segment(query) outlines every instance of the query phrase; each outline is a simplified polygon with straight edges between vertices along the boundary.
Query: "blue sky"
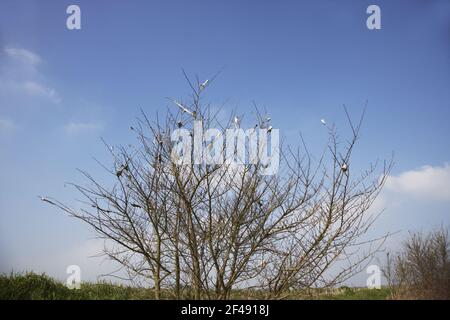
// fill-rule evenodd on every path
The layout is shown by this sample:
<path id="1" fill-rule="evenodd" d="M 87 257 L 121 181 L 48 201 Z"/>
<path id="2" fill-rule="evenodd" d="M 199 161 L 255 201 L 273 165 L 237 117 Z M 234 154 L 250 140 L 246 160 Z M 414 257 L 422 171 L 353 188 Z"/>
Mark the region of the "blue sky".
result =
<path id="1" fill-rule="evenodd" d="M 310 145 L 320 151 L 327 138 L 319 119 L 346 126 L 341 104 L 346 104 L 353 115 L 357 116 L 368 99 L 368 111 L 355 161 L 359 167 L 395 152 L 395 165 L 390 179 L 376 206 L 387 209 L 376 225 L 374 233 L 403 230 L 389 242 L 393 248 L 408 230 L 426 230 L 449 222 L 450 182 L 450 150 L 448 146 L 450 110 L 450 3 L 445 0 L 423 1 L 202 1 L 33 1 L 1 0 L 0 5 L 0 271 L 36 270 L 64 279 L 67 265 L 79 264 L 85 272 L 85 279 L 93 279 L 111 266 L 95 258 L 86 258 L 102 247 L 88 228 L 39 201 L 37 196 L 44 194 L 72 203 L 78 196 L 63 184 L 68 181 L 81 182 L 77 167 L 102 175 L 93 158 L 108 162 L 107 153 L 102 144 L 101 137 L 113 144 L 134 142 L 128 129 L 142 107 L 150 116 L 167 108 L 166 96 L 185 97 L 189 91 L 180 69 L 205 79 L 223 70 L 207 94 L 207 100 L 218 107 L 227 101 L 224 111 L 251 115 L 253 101 L 268 110 L 275 124 L 290 143 L 296 143 L 295 134 L 301 130 Z M 66 29 L 66 7 L 71 4 L 79 4 L 82 14 L 82 30 Z M 381 30 L 368 30 L 366 26 L 366 7 L 375 3 L 381 7 Z"/>

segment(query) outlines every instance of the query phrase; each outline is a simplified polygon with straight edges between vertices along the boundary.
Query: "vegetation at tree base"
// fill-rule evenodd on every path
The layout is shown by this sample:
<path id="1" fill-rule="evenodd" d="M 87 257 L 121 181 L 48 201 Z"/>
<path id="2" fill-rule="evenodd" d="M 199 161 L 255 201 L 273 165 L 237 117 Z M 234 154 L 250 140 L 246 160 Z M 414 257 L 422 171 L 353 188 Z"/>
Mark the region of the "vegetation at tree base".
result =
<path id="1" fill-rule="evenodd" d="M 150 300 L 155 298 L 153 289 L 146 288 L 130 287 L 106 282 L 92 283 L 82 283 L 80 289 L 69 289 L 62 283 L 44 274 L 40 275 L 33 273 L 20 274 L 0 275 L 0 300 Z M 363 300 L 383 300 L 390 297 L 390 290 L 387 288 L 375 289 L 341 287 L 336 289 L 312 289 L 308 293 L 302 292 L 297 294 L 293 293 L 289 299 Z M 233 290 L 231 297 L 233 299 L 258 299 L 264 296 L 264 294 L 255 290 Z M 160 299 L 170 299 L 173 295 L 173 293 L 163 291 Z M 183 298 L 191 298 L 187 293 Z"/>

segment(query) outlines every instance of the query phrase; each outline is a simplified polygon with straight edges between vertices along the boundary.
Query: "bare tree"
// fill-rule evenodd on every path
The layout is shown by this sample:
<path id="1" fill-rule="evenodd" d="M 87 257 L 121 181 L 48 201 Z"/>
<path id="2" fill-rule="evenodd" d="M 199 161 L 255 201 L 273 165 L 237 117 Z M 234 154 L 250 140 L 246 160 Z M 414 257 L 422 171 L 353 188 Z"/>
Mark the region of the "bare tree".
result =
<path id="1" fill-rule="evenodd" d="M 285 298 L 293 290 L 297 291 L 316 286 L 328 286 L 337 284 L 357 272 L 378 248 L 377 239 L 359 242 L 376 218 L 368 210 L 381 189 L 392 164 L 384 163 L 379 173 L 376 165 L 361 173 L 353 173 L 351 157 L 360 133 L 364 113 L 355 125 L 344 107 L 352 137 L 341 141 L 335 127 L 326 125 L 330 139 L 324 154 L 317 160 L 310 154 L 301 136 L 299 147 L 295 148 L 282 144 L 279 151 L 279 171 L 272 175 L 260 174 L 268 165 L 262 161 L 243 162 L 238 165 L 226 162 L 213 164 L 178 161 L 172 134 L 177 129 L 184 128 L 192 135 L 195 121 L 200 121 L 204 129 L 217 128 L 222 132 L 228 128 L 240 126 L 240 119 L 234 114 L 225 122 L 208 106 L 203 106 L 202 95 L 212 81 L 193 83 L 186 77 L 192 90 L 191 103 L 185 103 L 170 99 L 174 106 L 169 108 L 163 119 L 150 120 L 144 112 L 132 130 L 138 136 L 138 146 L 111 149 L 113 167 L 102 165 L 116 181 L 113 185 L 102 184 L 86 172 L 82 172 L 89 184 L 73 186 L 84 196 L 85 201 L 82 209 L 73 209 L 53 199 L 45 200 L 92 226 L 110 245 L 104 250 L 107 256 L 117 262 L 129 272 L 130 278 L 143 277 L 153 285 L 156 299 L 160 299 L 164 288 L 174 298 L 229 299 L 234 288 L 260 289 L 267 298 Z M 272 133 L 271 118 L 261 115 L 257 109 L 257 127 L 265 129 L 268 136 Z M 326 273 L 337 262 L 342 267 L 331 276 Z M 202 138 L 202 146 L 208 153 L 211 142 Z M 362 255 L 359 249 L 364 244 L 373 244 Z M 220 151 L 226 153 L 225 143 Z M 342 261 L 347 261 L 348 265 L 342 266 Z"/>
<path id="2" fill-rule="evenodd" d="M 387 262 L 384 272 L 394 299 L 450 299 L 450 243 L 447 229 L 442 228 L 429 234 L 415 233 L 411 233 L 409 238 L 403 244 L 401 252 L 395 255 L 387 254 Z"/>

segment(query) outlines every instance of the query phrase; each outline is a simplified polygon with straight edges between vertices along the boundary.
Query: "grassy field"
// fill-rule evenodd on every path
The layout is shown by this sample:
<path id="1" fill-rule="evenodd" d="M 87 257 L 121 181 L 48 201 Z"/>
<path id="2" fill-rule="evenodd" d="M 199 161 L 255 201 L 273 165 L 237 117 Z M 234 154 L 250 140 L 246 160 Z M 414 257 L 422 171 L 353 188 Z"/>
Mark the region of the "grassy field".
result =
<path id="1" fill-rule="evenodd" d="M 20 274 L 0 275 L 0 300 L 66 300 L 136 300 L 153 299 L 153 293 L 151 289 L 124 286 L 105 282 L 93 283 L 82 283 L 80 290 L 70 290 L 64 284 L 45 275 L 40 275 L 32 273 Z M 342 287 L 335 289 L 329 289 L 325 290 L 319 289 L 314 290 L 308 295 L 302 294 L 290 296 L 290 299 L 321 299 L 344 300 L 383 300 L 389 298 L 390 294 L 388 288 L 376 289 L 356 288 Z M 236 291 L 233 298 L 238 299 L 243 299 L 246 297 L 242 291 Z M 167 293 L 166 298 L 171 297 Z"/>
<path id="2" fill-rule="evenodd" d="M 327 292 L 317 295 L 317 299 L 336 300 L 385 300 L 390 298 L 391 293 L 389 288 L 384 287 L 380 289 L 357 288 L 341 287 L 342 288 L 335 289 L 330 292 Z"/>

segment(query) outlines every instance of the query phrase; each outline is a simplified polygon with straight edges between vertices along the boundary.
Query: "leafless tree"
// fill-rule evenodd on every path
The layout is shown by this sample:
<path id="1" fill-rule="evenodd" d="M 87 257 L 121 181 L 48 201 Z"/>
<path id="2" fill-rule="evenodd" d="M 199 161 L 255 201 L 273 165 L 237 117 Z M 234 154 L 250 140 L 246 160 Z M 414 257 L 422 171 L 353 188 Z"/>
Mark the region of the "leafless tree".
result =
<path id="1" fill-rule="evenodd" d="M 450 242 L 448 236 L 448 230 L 442 227 L 438 230 L 428 234 L 416 233 L 411 233 L 410 236 L 403 244 L 401 252 L 395 255 L 387 254 L 387 262 L 384 272 L 386 277 L 394 299 L 450 299 Z"/>
<path id="2" fill-rule="evenodd" d="M 379 168 L 375 163 L 367 171 L 354 172 L 351 159 L 355 145 L 359 137 L 364 113 L 355 125 L 344 107 L 351 132 L 349 140 L 341 139 L 335 127 L 324 124 L 330 138 L 325 152 L 317 159 L 311 155 L 302 137 L 299 146 L 295 148 L 282 144 L 279 151 L 280 161 L 278 173 L 273 175 L 260 174 L 267 165 L 261 161 L 236 165 L 226 163 L 216 164 L 176 163 L 173 156 L 174 146 L 171 135 L 177 127 L 192 131 L 194 120 L 202 121 L 204 129 L 215 128 L 222 130 L 238 125 L 239 119 L 234 114 L 225 123 L 213 109 L 203 103 L 203 94 L 212 81 L 194 83 L 186 77 L 192 90 L 190 104 L 171 99 L 175 107 L 170 106 L 163 119 L 150 120 L 144 112 L 132 130 L 138 138 L 138 144 L 133 147 L 110 148 L 113 166 L 101 165 L 116 179 L 114 184 L 101 183 L 85 171 L 81 172 L 89 182 L 85 185 L 72 185 L 85 197 L 82 209 L 74 209 L 56 200 L 45 198 L 52 204 L 93 227 L 99 235 L 109 242 L 105 254 L 127 270 L 131 278 L 140 277 L 148 280 L 154 288 L 156 299 L 161 299 L 163 290 L 178 299 L 185 297 L 197 299 L 229 299 L 234 289 L 243 288 L 264 292 L 265 298 L 285 298 L 292 292 L 316 286 L 331 286 L 343 281 L 357 272 L 378 248 L 378 239 L 360 241 L 377 216 L 368 211 L 383 185 L 393 162 L 385 163 Z M 258 109 L 256 126 L 272 129 L 269 118 L 261 116 Z M 330 276 L 327 271 L 335 264 L 341 265 L 339 269 Z M 363 254 L 360 249 L 365 245 L 369 248 Z M 208 150 L 208 141 L 203 145 Z"/>

